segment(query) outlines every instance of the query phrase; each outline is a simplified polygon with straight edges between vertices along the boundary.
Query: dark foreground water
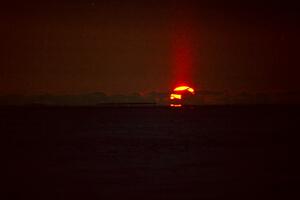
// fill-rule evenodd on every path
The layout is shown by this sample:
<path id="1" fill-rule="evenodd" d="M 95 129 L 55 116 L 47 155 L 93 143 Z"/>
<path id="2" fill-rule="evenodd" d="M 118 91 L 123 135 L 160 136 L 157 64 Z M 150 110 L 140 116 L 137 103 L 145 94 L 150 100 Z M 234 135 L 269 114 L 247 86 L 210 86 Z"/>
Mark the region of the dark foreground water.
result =
<path id="1" fill-rule="evenodd" d="M 162 107 L 94 107 L 62 108 L 14 107 L 0 109 L 1 142 L 5 156 L 0 159 L 5 167 L 4 189 L 8 199 L 17 197 L 23 199 L 185 199 L 258 199 L 291 198 L 298 193 L 298 172 L 300 121 L 300 106 L 250 106 L 175 108 Z"/>

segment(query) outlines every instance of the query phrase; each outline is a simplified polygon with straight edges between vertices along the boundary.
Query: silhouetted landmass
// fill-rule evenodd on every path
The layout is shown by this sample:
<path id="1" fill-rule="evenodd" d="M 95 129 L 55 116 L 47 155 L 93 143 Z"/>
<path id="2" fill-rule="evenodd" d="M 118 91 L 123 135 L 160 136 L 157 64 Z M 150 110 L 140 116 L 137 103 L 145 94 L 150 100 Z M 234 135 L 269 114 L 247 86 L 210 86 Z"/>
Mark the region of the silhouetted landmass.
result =
<path id="1" fill-rule="evenodd" d="M 141 103 L 156 103 L 155 100 L 150 97 L 145 96 L 145 97 L 138 94 L 126 95 L 113 95 L 109 96 L 103 93 L 89 93 L 91 94 L 69 95 L 44 95 L 22 96 L 13 95 L 11 96 L 4 96 L 0 97 L 0 105 L 46 105 L 51 106 L 55 105 L 76 106 L 90 106 L 110 104 L 118 104 Z"/>
<path id="2" fill-rule="evenodd" d="M 25 105 L 64 106 L 84 106 L 107 105 L 112 104 L 110 105 L 140 104 L 146 104 L 169 105 L 169 93 L 163 93 L 153 92 L 141 95 L 142 94 L 136 93 L 125 95 L 107 95 L 101 92 L 73 95 L 38 95 L 26 96 L 18 95 L 0 96 L 0 105 Z M 217 91 L 197 91 L 196 95 L 195 95 L 186 102 L 192 105 L 213 105 L 252 104 L 300 104 L 300 92 L 269 93 L 250 93 L 246 92 L 236 93 Z"/>

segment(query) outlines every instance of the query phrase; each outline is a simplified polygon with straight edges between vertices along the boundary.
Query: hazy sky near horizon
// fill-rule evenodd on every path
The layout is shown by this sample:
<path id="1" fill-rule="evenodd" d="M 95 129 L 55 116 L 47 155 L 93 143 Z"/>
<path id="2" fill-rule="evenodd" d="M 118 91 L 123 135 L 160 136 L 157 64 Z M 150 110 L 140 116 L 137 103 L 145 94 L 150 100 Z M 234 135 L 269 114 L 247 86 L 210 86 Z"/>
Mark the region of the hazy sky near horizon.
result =
<path id="1" fill-rule="evenodd" d="M 108 94 L 157 91 L 167 91 L 180 81 L 185 81 L 202 90 L 267 92 L 282 91 L 299 91 L 300 80 L 299 75 L 299 8 L 290 1 L 278 3 L 272 2 L 251 1 L 240 3 L 229 1 L 225 3 L 210 1 L 212 3 L 201 3 L 189 0 L 185 1 L 166 0 L 162 2 L 153 0 L 145 1 L 75 1 L 63 0 L 59 1 L 47 0 L 41 2 L 31 0 L 20 2 L 2 3 L 0 10 L 1 24 L 0 94 L 79 93 L 102 91 Z"/>

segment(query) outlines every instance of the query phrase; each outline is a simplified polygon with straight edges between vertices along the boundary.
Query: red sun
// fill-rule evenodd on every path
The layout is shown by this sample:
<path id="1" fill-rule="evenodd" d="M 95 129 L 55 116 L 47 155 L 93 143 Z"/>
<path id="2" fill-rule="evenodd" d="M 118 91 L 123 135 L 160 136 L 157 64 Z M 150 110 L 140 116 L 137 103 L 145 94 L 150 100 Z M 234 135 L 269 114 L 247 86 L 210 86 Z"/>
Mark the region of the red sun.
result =
<path id="1" fill-rule="evenodd" d="M 172 107 L 181 107 L 185 97 L 188 96 L 193 95 L 195 94 L 195 90 L 193 88 L 186 85 L 180 85 L 182 86 L 175 87 L 170 95 L 171 104 L 169 105 Z"/>

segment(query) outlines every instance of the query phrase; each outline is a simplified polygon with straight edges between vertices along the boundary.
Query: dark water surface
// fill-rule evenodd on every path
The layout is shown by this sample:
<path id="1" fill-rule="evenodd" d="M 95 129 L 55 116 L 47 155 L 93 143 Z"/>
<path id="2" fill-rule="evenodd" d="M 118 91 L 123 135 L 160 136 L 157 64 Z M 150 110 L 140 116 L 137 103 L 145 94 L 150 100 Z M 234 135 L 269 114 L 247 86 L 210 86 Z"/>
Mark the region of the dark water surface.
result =
<path id="1" fill-rule="evenodd" d="M 1 160 L 6 168 L 5 190 L 9 198 L 35 199 L 225 199 L 272 199 L 276 197 L 291 197 L 298 192 L 298 172 L 300 121 L 300 106 L 212 106 L 210 107 L 193 107 L 176 109 L 165 107 L 77 107 L 73 108 L 45 107 L 14 107 L 0 108 L 0 131 L 5 155 Z"/>

